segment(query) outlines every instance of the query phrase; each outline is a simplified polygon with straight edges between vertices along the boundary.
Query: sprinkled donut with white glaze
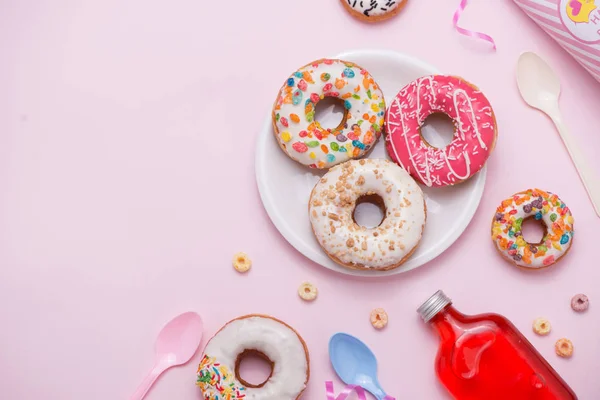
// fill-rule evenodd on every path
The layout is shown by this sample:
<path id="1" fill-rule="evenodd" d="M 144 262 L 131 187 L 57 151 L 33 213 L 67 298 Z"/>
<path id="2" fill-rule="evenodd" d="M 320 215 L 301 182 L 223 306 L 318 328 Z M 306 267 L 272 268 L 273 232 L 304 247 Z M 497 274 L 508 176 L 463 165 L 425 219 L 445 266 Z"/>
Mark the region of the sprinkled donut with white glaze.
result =
<path id="1" fill-rule="evenodd" d="M 416 248 L 421 239 L 426 219 L 426 207 L 422 190 L 406 171 L 386 159 L 364 159 L 350 161 L 334 167 L 320 179 L 312 191 L 309 203 L 309 213 L 313 231 L 319 243 L 329 257 L 342 266 L 355 269 L 388 270 L 398 267 L 407 260 Z M 356 223 L 353 216 L 356 205 L 364 200 L 376 203 L 384 210 L 384 219 L 378 227 L 367 228 Z"/>
<path id="2" fill-rule="evenodd" d="M 430 187 L 453 185 L 468 179 L 483 168 L 495 146 L 497 135 L 497 125 L 491 105 L 483 93 L 471 84 L 459 77 L 438 75 L 421 77 L 405 86 L 394 99 L 387 111 L 385 119 L 386 133 L 386 148 L 391 158 L 410 173 L 418 181 Z M 421 128 L 427 117 L 435 113 L 444 113 L 453 121 L 455 128 L 454 137 L 450 144 L 444 148 L 433 147 L 424 140 L 421 134 Z"/>
<path id="3" fill-rule="evenodd" d="M 344 7 L 355 17 L 366 22 L 376 22 L 388 19 L 398 14 L 405 5 L 408 0 L 340 0 Z"/>
<path id="4" fill-rule="evenodd" d="M 297 400 L 305 390 L 309 377 L 309 357 L 305 342 L 290 326 L 272 317 L 260 315 L 248 315 L 230 321 L 209 341 L 204 350 L 204 354 L 197 372 L 197 385 L 201 388 L 205 400 Z M 250 384 L 239 376 L 240 361 L 246 356 L 251 354 L 262 358 L 271 364 L 271 374 L 266 381 L 258 385 Z"/>
<path id="5" fill-rule="evenodd" d="M 302 67 L 288 78 L 281 89 L 274 106 L 272 116 L 275 136 L 280 146 L 289 157 L 302 164 L 314 168 L 324 169 L 348 160 L 363 157 L 381 136 L 385 106 L 383 94 L 371 76 L 367 71 L 353 63 L 340 60 L 322 59 Z M 344 102 L 345 111 L 340 125 L 333 129 L 325 129 L 314 119 L 316 104 L 326 97 L 337 98 Z"/>
<path id="6" fill-rule="evenodd" d="M 530 269 L 539 269 L 547 267 L 555 263 L 567 254 L 572 245 L 574 229 L 574 220 L 570 210 L 560 198 L 555 194 L 538 189 L 531 189 L 518 193 L 503 201 L 497 209 L 492 222 L 492 238 L 498 250 L 505 259 L 520 267 Z M 543 222 L 545 233 L 540 243 L 528 243 L 522 235 L 521 228 L 524 221 L 531 218 Z"/>

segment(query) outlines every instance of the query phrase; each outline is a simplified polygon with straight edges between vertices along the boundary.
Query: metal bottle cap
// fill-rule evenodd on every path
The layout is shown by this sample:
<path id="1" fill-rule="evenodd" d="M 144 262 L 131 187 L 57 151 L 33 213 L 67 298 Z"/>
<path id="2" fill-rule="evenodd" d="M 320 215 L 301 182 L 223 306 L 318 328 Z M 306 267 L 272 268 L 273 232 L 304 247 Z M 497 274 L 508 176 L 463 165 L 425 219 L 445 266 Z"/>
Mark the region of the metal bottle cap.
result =
<path id="1" fill-rule="evenodd" d="M 430 321 L 431 319 L 448 305 L 452 303 L 451 299 L 447 296 L 440 290 L 439 290 L 420 306 L 417 310 L 424 322 Z"/>

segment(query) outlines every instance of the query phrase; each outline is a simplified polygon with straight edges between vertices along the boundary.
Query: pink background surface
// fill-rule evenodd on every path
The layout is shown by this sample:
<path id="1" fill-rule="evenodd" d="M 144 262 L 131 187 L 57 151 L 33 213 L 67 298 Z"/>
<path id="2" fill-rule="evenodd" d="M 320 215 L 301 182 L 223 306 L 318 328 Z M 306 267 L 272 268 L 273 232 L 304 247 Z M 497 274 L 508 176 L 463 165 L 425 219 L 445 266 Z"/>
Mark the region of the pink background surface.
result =
<path id="1" fill-rule="evenodd" d="M 515 61 L 522 51 L 535 50 L 548 59 L 562 77 L 564 118 L 590 158 L 600 149 L 600 85 L 510 1 L 472 0 L 460 23 L 467 28 L 482 30 L 496 38 L 499 52 L 454 32 L 450 22 L 457 2 L 412 1 L 401 15 L 387 23 L 371 26 L 354 21 L 335 0 L 209 2 L 194 0 L 154 1 L 70 1 L 4 0 L 0 6 L 0 312 L 0 397 L 8 399 L 125 399 L 133 392 L 153 362 L 153 340 L 164 323 L 181 312 L 194 309 L 204 317 L 206 340 L 228 320 L 247 313 L 265 313 L 284 319 L 302 334 L 310 347 L 312 375 L 305 399 L 325 399 L 324 380 L 336 379 L 328 361 L 327 345 L 330 335 L 342 330 L 362 338 L 379 357 L 381 385 L 394 397 L 417 399 L 446 398 L 432 371 L 438 339 L 419 321 L 415 308 L 441 287 L 467 313 L 494 311 L 504 314 L 516 324 L 583 399 L 596 398 L 600 387 L 596 372 L 600 366 L 600 321 L 595 302 L 600 302 L 597 235 L 600 225 L 550 120 L 523 105 L 514 80 Z M 309 262 L 278 234 L 262 207 L 254 179 L 254 143 L 279 86 L 291 71 L 307 62 L 352 48 L 394 49 L 417 56 L 448 73 L 461 75 L 480 86 L 492 102 L 499 122 L 499 141 L 489 165 L 487 186 L 481 204 L 468 230 L 446 253 L 420 269 L 386 279 L 368 280 L 339 275 Z M 523 273 L 500 259 L 489 238 L 489 222 L 498 203 L 512 193 L 535 186 L 558 193 L 573 211 L 577 233 L 570 255 L 558 265 L 542 273 Z M 199 353 L 188 365 L 168 371 L 149 394 L 148 399 L 200 399 L 200 392 L 194 385 Z M 253 258 L 254 268 L 242 277 L 231 268 L 231 255 L 243 249 Z M 380 333 L 370 326 L 367 316 L 373 307 L 384 307 L 390 315 L 389 327 Z M 306 305 L 295 293 L 302 280 L 314 281 L 321 293 L 316 302 Z M 563 335 L 573 340 L 576 354 L 568 361 L 553 354 L 554 341 Z M 581 291 L 589 295 L 593 304 L 587 314 L 575 314 L 569 307 L 570 296 Z M 534 337 L 530 322 L 539 315 L 549 318 L 554 328 L 549 338 Z M 600 170 L 597 156 L 592 165 Z"/>

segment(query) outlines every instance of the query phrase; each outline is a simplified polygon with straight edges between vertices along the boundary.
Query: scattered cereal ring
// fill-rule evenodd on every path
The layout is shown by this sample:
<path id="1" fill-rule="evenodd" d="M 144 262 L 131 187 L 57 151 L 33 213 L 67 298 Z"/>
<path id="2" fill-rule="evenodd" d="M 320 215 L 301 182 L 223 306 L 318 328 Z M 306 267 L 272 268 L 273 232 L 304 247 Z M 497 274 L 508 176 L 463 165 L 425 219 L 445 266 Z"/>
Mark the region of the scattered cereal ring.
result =
<path id="1" fill-rule="evenodd" d="M 571 307 L 574 311 L 578 312 L 582 312 L 588 309 L 589 305 L 589 300 L 587 296 L 583 294 L 576 294 L 571 300 Z"/>
<path id="2" fill-rule="evenodd" d="M 543 336 L 547 335 L 550 333 L 551 329 L 551 325 L 549 321 L 547 319 L 543 318 L 538 318 L 534 320 L 533 325 L 533 331 L 537 334 Z"/>
<path id="3" fill-rule="evenodd" d="M 339 163 L 364 156 L 368 150 L 366 141 L 372 147 L 381 136 L 384 119 L 385 103 L 382 92 L 368 72 L 354 63 L 336 59 L 321 59 L 304 66 L 290 76 L 280 89 L 272 111 L 272 119 L 275 136 L 282 150 L 292 159 L 311 168 L 328 169 Z M 326 97 L 334 98 L 344 104 L 344 112 L 341 123 L 336 128 L 325 128 L 315 119 L 316 105 Z M 342 143 L 348 141 L 350 133 L 355 136 L 351 143 L 347 143 L 348 147 L 342 147 Z M 369 80 L 369 88 L 362 85 L 364 79 Z M 309 151 L 308 148 L 320 148 L 321 152 Z"/>
<path id="4" fill-rule="evenodd" d="M 376 22 L 386 20 L 398 14 L 403 9 L 407 2 L 407 0 L 390 0 L 377 2 L 377 1 L 340 0 L 344 7 L 351 15 L 360 20 L 366 22 Z"/>
<path id="5" fill-rule="evenodd" d="M 246 254 L 242 252 L 239 252 L 234 255 L 233 262 L 233 267 L 239 272 L 247 272 L 251 267 L 252 263 L 250 259 Z"/>
<path id="6" fill-rule="evenodd" d="M 300 286 L 298 290 L 298 293 L 300 297 L 304 300 L 309 301 L 316 299 L 318 292 L 317 288 L 312 284 L 308 282 L 303 282 Z"/>
<path id="7" fill-rule="evenodd" d="M 571 341 L 565 338 L 561 338 L 556 342 L 555 347 L 556 354 L 561 357 L 566 358 L 571 357 L 574 349 Z"/>
<path id="8" fill-rule="evenodd" d="M 572 244 L 574 231 L 573 218 L 569 209 L 561 199 L 555 194 L 538 189 L 531 189 L 518 193 L 501 202 L 494 215 L 491 228 L 492 239 L 498 250 L 505 259 L 519 267 L 534 270 L 551 266 L 567 254 Z M 522 236 L 522 224 L 529 219 L 534 219 L 541 222 L 545 231 L 542 240 L 537 243 L 528 243 Z"/>
<path id="9" fill-rule="evenodd" d="M 370 321 L 373 327 L 377 329 L 381 329 L 385 327 L 387 325 L 388 321 L 388 316 L 386 312 L 383 308 L 377 308 L 373 310 L 372 311 L 370 315 Z"/>

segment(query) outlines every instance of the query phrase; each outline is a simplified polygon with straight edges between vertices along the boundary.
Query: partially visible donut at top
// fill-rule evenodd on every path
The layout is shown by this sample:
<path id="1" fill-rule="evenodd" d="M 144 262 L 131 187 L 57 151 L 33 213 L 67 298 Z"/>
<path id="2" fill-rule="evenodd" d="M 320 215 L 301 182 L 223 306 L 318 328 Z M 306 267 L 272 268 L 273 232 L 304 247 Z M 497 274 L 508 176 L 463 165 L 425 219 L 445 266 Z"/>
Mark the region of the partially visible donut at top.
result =
<path id="1" fill-rule="evenodd" d="M 365 70 L 354 63 L 333 59 L 321 59 L 304 66 L 287 78 L 278 95 L 273 108 L 272 117 L 275 137 L 283 151 L 292 159 L 306 166 L 313 168 L 324 169 L 348 160 L 363 157 L 381 136 L 385 106 L 383 94 L 371 75 Z M 343 102 L 345 111 L 341 123 L 334 129 L 324 129 L 315 118 L 315 106 L 326 97 L 338 98 Z"/>
<path id="2" fill-rule="evenodd" d="M 392 101 L 385 114 L 386 148 L 391 158 L 410 173 L 418 181 L 430 187 L 453 185 L 467 180 L 483 168 L 495 146 L 497 135 L 497 126 L 492 106 L 486 97 L 478 88 L 461 78 L 453 76 L 433 75 L 419 78 L 405 86 Z M 455 129 L 453 140 L 445 148 L 438 148 L 429 144 L 422 136 L 421 129 L 427 117 L 436 113 L 446 114 L 453 122 Z"/>
<path id="3" fill-rule="evenodd" d="M 492 222 L 492 237 L 497 249 L 505 259 L 519 267 L 532 270 L 542 269 L 551 266 L 567 254 L 572 245 L 574 230 L 574 220 L 570 210 L 556 194 L 538 189 L 530 189 L 517 193 L 507 199 L 503 200 L 496 210 Z M 542 240 L 537 243 L 528 243 L 523 236 L 522 229 L 523 223 L 529 219 L 533 219 L 541 222 L 545 231 Z"/>
<path id="4" fill-rule="evenodd" d="M 408 0 L 340 0 L 343 5 L 350 14 L 359 19 L 366 22 L 379 22 L 390 18 L 398 14 L 406 4 Z"/>
<path id="5" fill-rule="evenodd" d="M 205 348 L 202 360 L 197 371 L 197 385 L 201 388 L 204 400 L 295 400 L 301 397 L 309 378 L 309 357 L 305 342 L 296 331 L 282 321 L 269 316 L 253 314 L 237 318 L 228 323 L 211 338 Z M 262 358 L 271 365 L 271 374 L 264 383 L 252 384 L 240 377 L 239 370 L 241 362 L 248 354 Z"/>
<path id="6" fill-rule="evenodd" d="M 309 214 L 312 228 L 318 242 L 330 258 L 342 266 L 353 269 L 372 270 L 390 270 L 398 267 L 408 260 L 415 250 L 421 239 L 426 219 L 426 206 L 422 190 L 407 172 L 389 160 L 383 159 L 363 159 L 349 161 L 331 168 L 314 187 L 309 200 Z M 384 217 L 379 226 L 372 228 L 359 225 L 354 220 L 355 207 L 363 201 L 374 203 L 382 209 Z"/>

